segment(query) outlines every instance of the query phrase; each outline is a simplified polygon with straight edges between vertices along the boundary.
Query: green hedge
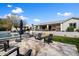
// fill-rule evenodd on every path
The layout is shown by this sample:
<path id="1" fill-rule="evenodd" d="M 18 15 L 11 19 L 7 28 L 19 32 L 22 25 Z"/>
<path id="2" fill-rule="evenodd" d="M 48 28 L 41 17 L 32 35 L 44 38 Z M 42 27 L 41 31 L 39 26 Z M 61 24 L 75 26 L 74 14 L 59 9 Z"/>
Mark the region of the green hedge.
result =
<path id="1" fill-rule="evenodd" d="M 73 26 L 69 26 L 71 27 L 68 27 L 66 31 L 73 32 L 74 31 L 74 27 Z"/>

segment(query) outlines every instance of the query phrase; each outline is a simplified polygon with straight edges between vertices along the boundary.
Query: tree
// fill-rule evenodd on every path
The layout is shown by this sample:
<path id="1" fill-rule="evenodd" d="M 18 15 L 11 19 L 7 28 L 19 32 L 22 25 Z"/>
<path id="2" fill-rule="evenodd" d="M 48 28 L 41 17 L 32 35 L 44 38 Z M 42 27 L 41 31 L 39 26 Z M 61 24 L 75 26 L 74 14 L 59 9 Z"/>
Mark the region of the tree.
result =
<path id="1" fill-rule="evenodd" d="M 4 28 L 7 30 L 11 30 L 12 26 L 14 26 L 18 32 L 18 29 L 20 24 L 20 20 L 22 20 L 21 16 L 20 16 L 16 14 L 11 14 L 7 16 L 5 17 L 7 18 L 0 18 L 0 28 L 1 28 L 5 29 Z M 25 25 L 26 24 L 23 20 L 23 25 Z M 1 29 L 1 30 L 2 30 L 3 29 Z"/>
<path id="2" fill-rule="evenodd" d="M 16 29 L 18 31 L 17 27 L 18 29 L 20 22 L 21 19 L 20 16 L 19 16 L 15 14 L 12 14 L 9 16 L 6 17 L 10 19 L 9 20 L 13 23 L 12 24 Z"/>
<path id="3" fill-rule="evenodd" d="M 2 31 L 6 31 L 7 29 L 7 31 L 11 30 L 12 24 L 7 18 L 4 18 L 0 19 L 0 30 Z"/>

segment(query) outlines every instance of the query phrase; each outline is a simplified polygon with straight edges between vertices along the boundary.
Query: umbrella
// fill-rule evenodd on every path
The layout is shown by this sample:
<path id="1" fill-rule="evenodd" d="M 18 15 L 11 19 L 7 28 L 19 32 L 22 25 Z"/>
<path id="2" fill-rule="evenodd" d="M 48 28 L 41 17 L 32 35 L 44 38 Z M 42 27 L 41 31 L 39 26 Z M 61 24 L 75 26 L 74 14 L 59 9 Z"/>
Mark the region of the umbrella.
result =
<path id="1" fill-rule="evenodd" d="M 20 20 L 20 33 L 18 34 L 22 35 L 23 33 L 23 22 L 24 21 Z"/>
<path id="2" fill-rule="evenodd" d="M 23 30 L 23 22 L 24 21 L 20 20 L 20 32 L 19 30 L 20 38 L 20 42 L 22 39 L 21 35 L 22 35 L 24 31 Z"/>

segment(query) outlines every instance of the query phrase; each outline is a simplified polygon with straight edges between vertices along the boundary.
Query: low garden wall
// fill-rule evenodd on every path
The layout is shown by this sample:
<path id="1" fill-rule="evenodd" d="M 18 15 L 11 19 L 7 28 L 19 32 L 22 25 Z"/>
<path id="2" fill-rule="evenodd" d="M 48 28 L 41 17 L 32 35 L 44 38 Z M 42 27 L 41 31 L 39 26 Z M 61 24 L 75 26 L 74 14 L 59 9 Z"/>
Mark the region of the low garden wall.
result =
<path id="1" fill-rule="evenodd" d="M 61 36 L 70 37 L 79 38 L 79 32 L 62 32 L 50 31 L 32 31 L 35 33 L 41 33 L 52 34 L 56 36 Z"/>

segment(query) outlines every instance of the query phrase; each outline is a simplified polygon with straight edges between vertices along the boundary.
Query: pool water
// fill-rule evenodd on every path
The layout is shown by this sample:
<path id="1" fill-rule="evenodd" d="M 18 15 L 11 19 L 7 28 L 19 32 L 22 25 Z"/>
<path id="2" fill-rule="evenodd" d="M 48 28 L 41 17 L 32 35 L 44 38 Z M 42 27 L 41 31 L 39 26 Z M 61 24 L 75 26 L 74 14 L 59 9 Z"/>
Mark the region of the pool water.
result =
<path id="1" fill-rule="evenodd" d="M 0 38 L 9 37 L 13 36 L 11 35 L 10 32 L 1 31 L 0 34 Z"/>

